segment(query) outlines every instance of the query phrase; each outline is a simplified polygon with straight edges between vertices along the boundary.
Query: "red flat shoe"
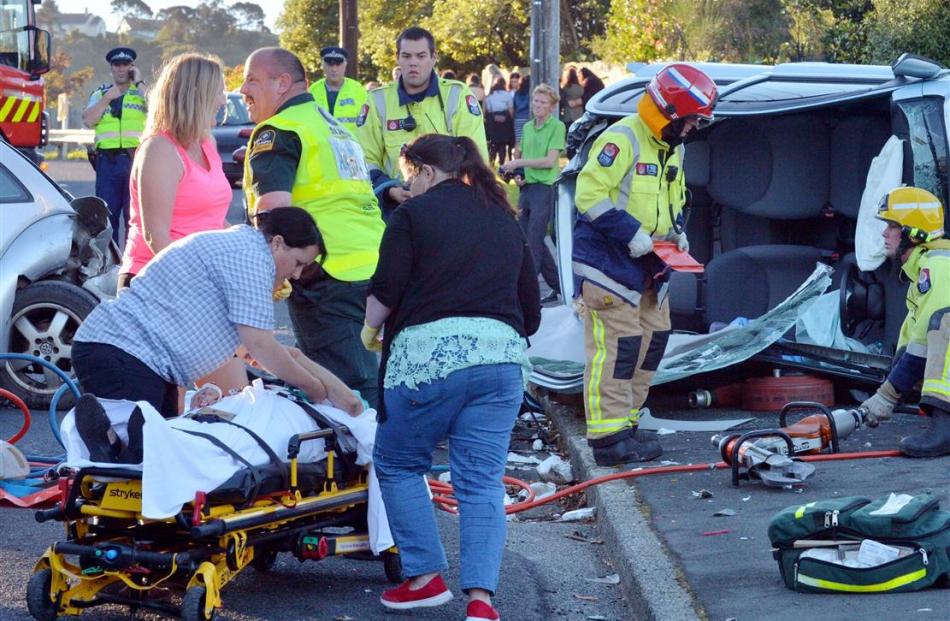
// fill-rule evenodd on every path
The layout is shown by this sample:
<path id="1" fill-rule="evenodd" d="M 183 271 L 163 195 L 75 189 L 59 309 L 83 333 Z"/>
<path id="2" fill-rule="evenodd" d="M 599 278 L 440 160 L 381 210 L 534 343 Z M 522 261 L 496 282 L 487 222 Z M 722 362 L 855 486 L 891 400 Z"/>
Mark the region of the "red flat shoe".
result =
<path id="1" fill-rule="evenodd" d="M 441 576 L 437 575 L 421 588 L 417 589 L 410 589 L 411 580 L 407 580 L 397 587 L 385 591 L 380 598 L 381 603 L 388 608 L 398 610 L 405 610 L 424 607 L 432 607 L 444 604 L 452 599 L 453 595 L 446 586 Z M 488 620 L 492 617 L 484 617 Z"/>
<path id="2" fill-rule="evenodd" d="M 490 605 L 480 600 L 473 600 L 468 603 L 465 621 L 500 621 L 500 616 L 496 609 Z"/>

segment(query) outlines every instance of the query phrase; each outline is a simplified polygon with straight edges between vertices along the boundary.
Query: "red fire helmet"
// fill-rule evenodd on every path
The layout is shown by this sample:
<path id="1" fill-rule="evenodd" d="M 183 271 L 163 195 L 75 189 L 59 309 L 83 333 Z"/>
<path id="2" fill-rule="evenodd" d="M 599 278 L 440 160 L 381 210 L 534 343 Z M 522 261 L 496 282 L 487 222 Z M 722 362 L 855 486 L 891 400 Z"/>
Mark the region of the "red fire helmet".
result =
<path id="1" fill-rule="evenodd" d="M 656 74 L 646 88 L 648 94 L 666 118 L 671 121 L 692 116 L 696 116 L 711 121 L 717 96 L 717 88 L 712 79 L 701 70 L 686 64 L 675 63 L 665 67 Z"/>

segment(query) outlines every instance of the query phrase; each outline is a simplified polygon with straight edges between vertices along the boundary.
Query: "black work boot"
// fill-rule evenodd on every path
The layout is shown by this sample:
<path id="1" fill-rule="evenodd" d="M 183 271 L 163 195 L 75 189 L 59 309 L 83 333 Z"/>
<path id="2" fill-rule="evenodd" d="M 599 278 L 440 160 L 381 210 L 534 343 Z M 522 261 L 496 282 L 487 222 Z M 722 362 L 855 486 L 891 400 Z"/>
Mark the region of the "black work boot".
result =
<path id="1" fill-rule="evenodd" d="M 111 427 L 111 423 L 103 408 L 94 395 L 86 393 L 79 398 L 74 411 L 76 427 L 80 437 L 89 451 L 91 461 L 105 463 L 116 463 L 122 447 L 121 442 Z"/>
<path id="2" fill-rule="evenodd" d="M 128 446 L 120 453 L 119 460 L 121 463 L 134 464 L 141 464 L 143 461 L 143 436 L 144 416 L 140 408 L 136 406 L 130 416 L 127 427 L 128 437 Z"/>
<path id="3" fill-rule="evenodd" d="M 662 448 L 655 433 L 632 427 L 602 438 L 588 440 L 588 444 L 591 446 L 595 461 L 598 466 L 616 466 L 632 462 L 650 461 L 662 455 Z"/>
<path id="4" fill-rule="evenodd" d="M 930 417 L 930 424 L 928 430 L 920 434 L 906 437 L 899 442 L 899 451 L 906 456 L 928 458 L 950 455 L 950 411 L 939 408 L 933 407 Z"/>

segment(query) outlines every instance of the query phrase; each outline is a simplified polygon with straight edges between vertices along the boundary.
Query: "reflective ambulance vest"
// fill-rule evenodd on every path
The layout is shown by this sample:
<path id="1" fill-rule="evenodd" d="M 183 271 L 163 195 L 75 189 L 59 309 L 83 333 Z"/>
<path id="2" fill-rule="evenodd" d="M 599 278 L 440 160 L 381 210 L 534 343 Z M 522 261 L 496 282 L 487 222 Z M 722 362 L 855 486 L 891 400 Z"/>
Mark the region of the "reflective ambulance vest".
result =
<path id="1" fill-rule="evenodd" d="M 467 136 L 475 142 L 484 159 L 488 161 L 487 145 L 483 118 L 479 104 L 466 85 L 459 81 L 438 79 L 438 96 L 430 96 L 420 101 L 400 106 L 397 81 L 371 91 L 357 121 L 357 136 L 366 154 L 367 163 L 371 171 L 377 168 L 393 179 L 401 178 L 399 158 L 401 148 L 418 136 L 429 133 L 457 136 Z M 415 121 L 415 128 L 410 131 L 404 125 L 410 114 Z"/>
<path id="2" fill-rule="evenodd" d="M 950 306 L 950 239 L 938 239 L 915 247 L 901 270 L 909 282 L 906 298 L 907 313 L 899 334 L 898 349 L 906 347 L 907 353 L 921 357 L 927 357 L 928 335 L 932 315 Z"/>
<path id="3" fill-rule="evenodd" d="M 141 135 L 144 130 L 146 118 L 146 102 L 143 93 L 133 86 L 122 96 L 121 112 L 121 118 L 114 117 L 111 111 L 111 107 L 107 107 L 105 112 L 95 127 L 95 148 L 100 149 L 135 148 L 140 144 Z M 90 105 L 97 103 L 112 85 L 102 85 L 93 95 L 90 100 Z"/>
<path id="4" fill-rule="evenodd" d="M 344 78 L 344 82 L 337 96 L 332 113 L 334 117 L 350 131 L 355 132 L 357 119 L 361 109 L 367 98 L 366 90 L 359 82 L 350 78 Z M 310 91 L 318 105 L 329 111 L 329 105 L 326 86 L 326 79 L 322 79 L 310 86 Z"/>
<path id="5" fill-rule="evenodd" d="M 257 197 L 252 190 L 250 161 L 255 149 L 262 149 L 254 144 L 263 125 L 295 133 L 301 142 L 302 152 L 291 194 L 291 204 L 303 208 L 314 217 L 326 245 L 326 257 L 322 268 L 335 279 L 350 282 L 368 280 L 374 272 L 378 261 L 378 251 L 384 227 L 361 148 L 350 132 L 345 129 L 324 109 L 311 102 L 307 102 L 286 108 L 257 126 L 250 137 L 244 167 L 244 185 L 249 215 L 256 212 Z"/>

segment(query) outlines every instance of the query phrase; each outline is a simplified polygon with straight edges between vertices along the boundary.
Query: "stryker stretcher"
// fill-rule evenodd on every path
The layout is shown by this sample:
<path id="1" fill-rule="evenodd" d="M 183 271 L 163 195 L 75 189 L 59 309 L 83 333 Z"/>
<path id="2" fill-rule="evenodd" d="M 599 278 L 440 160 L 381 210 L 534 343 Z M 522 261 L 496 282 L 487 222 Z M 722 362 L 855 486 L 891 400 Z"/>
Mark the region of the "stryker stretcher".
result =
<path id="1" fill-rule="evenodd" d="M 371 540 L 368 523 L 371 472 L 359 465 L 354 438 L 346 427 L 305 403 L 297 403 L 314 423 L 312 431 L 292 433 L 286 445 L 288 464 L 260 441 L 260 449 L 269 455 L 263 463 L 253 463 L 236 454 L 230 456 L 243 463 L 221 485 L 196 494 L 171 517 L 150 518 L 143 514 L 143 482 L 149 475 L 149 447 L 146 443 L 144 468 L 121 465 L 85 464 L 61 479 L 64 495 L 60 506 L 35 513 L 37 521 L 64 521 L 67 539 L 52 545 L 37 563 L 27 589 L 27 607 L 34 618 L 44 621 L 63 615 L 75 615 L 90 607 L 110 603 L 152 609 L 179 616 L 187 621 L 213 619 L 221 605 L 221 589 L 249 565 L 264 572 L 271 567 L 279 552 L 289 552 L 301 560 L 346 554 L 371 559 L 380 539 Z M 394 547 L 378 551 L 388 579 L 395 583 L 402 580 L 401 562 Z M 259 387 L 245 390 L 252 398 L 274 398 Z M 324 455 L 324 460 L 306 463 L 299 459 L 303 453 Z M 167 591 L 183 593 L 180 605 L 171 604 Z M 221 420 L 210 420 L 210 424 L 240 426 Z M 148 437 L 150 421 L 147 414 L 145 432 Z"/>

